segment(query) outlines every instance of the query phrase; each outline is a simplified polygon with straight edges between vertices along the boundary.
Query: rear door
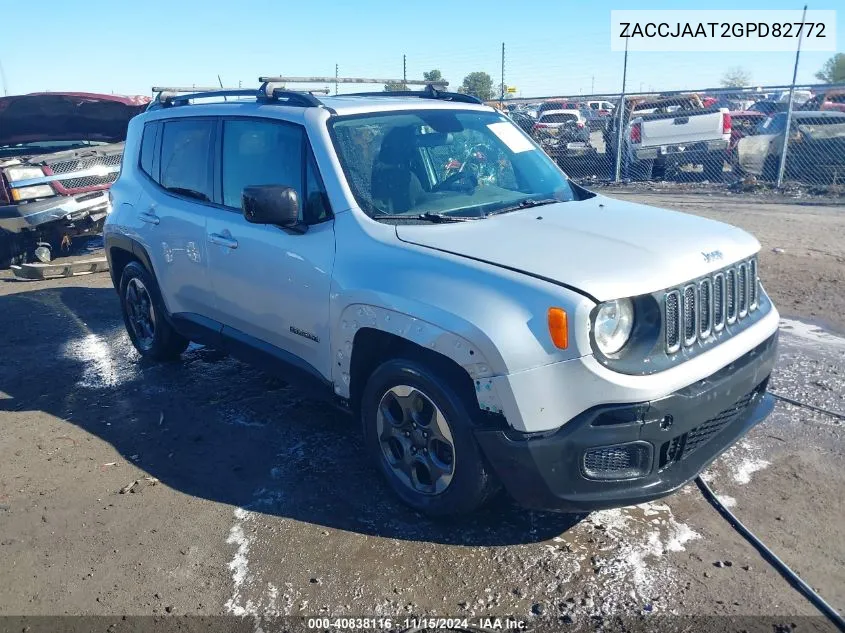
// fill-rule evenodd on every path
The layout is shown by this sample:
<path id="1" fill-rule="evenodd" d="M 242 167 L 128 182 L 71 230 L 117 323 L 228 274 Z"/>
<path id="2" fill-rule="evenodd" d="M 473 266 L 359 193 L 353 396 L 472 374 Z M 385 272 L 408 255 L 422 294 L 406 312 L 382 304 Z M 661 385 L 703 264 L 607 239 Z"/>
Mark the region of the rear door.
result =
<path id="1" fill-rule="evenodd" d="M 215 118 L 183 118 L 155 122 L 144 127 L 141 168 L 148 178 L 138 205 L 138 216 L 144 227 L 141 231 L 168 311 L 173 314 L 206 316 L 211 309 L 211 296 L 206 267 L 205 226 L 213 191 L 213 141 Z"/>
<path id="2" fill-rule="evenodd" d="M 224 325 L 223 334 L 243 351 L 273 356 L 326 377 L 330 376 L 329 317 L 329 295 L 335 248 L 333 222 L 324 189 L 303 127 L 286 121 L 234 117 L 221 120 L 218 149 L 221 186 L 217 193 L 220 205 L 208 222 L 206 236 L 209 252 L 209 268 L 215 299 L 214 315 Z M 301 220 L 308 225 L 304 232 L 246 222 L 241 209 L 241 196 L 244 186 L 264 184 L 291 186 L 299 193 L 302 210 Z"/>

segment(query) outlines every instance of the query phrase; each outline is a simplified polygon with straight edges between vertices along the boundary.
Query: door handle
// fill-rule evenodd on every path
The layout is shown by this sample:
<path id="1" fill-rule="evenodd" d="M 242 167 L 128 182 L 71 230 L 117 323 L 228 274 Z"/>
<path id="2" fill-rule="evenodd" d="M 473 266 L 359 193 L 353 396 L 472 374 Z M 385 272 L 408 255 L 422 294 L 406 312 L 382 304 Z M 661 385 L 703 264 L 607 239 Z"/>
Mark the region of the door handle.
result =
<path id="1" fill-rule="evenodd" d="M 209 241 L 214 244 L 219 245 L 231 249 L 236 249 L 238 246 L 238 242 L 234 239 L 217 233 L 213 233 L 209 235 Z"/>
<path id="2" fill-rule="evenodd" d="M 160 221 L 159 217 L 153 212 L 141 212 L 138 216 L 140 220 L 144 222 L 153 224 L 158 225 Z"/>

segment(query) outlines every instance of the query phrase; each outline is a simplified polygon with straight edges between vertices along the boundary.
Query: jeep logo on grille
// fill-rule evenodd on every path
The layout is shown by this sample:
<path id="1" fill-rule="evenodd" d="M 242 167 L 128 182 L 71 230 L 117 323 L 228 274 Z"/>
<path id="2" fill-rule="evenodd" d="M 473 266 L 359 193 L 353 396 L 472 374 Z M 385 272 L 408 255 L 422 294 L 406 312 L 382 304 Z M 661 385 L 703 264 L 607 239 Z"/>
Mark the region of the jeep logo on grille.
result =
<path id="1" fill-rule="evenodd" d="M 702 252 L 702 254 L 706 263 L 723 259 L 723 253 L 719 250 L 714 250 L 709 252 Z"/>

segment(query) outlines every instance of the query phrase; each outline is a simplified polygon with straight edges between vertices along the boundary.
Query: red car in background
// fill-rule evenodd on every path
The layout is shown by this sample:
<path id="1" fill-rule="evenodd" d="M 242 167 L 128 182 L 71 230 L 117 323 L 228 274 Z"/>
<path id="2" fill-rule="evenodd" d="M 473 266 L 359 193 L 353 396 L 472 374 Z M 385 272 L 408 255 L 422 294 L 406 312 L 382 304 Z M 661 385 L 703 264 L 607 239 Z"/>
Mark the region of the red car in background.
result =
<path id="1" fill-rule="evenodd" d="M 845 112 L 845 90 L 841 89 L 833 89 L 818 94 L 808 100 L 801 105 L 800 110 L 805 111 L 834 111 Z"/>
<path id="2" fill-rule="evenodd" d="M 129 119 L 144 110 L 150 101 L 150 97 L 68 92 L 64 93 L 34 93 L 0 98 L 0 267 L 27 260 L 33 252 L 42 260 L 69 248 L 74 237 L 99 233 L 109 208 L 108 189 L 118 176 Z"/>

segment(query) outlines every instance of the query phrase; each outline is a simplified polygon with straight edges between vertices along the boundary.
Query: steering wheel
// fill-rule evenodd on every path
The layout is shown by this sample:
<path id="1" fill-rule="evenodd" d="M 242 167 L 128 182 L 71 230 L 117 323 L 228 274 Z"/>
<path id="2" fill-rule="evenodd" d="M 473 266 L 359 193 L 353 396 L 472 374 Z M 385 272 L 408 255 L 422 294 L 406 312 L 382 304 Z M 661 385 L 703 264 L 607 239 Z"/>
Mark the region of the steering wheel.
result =
<path id="1" fill-rule="evenodd" d="M 436 185 L 430 190 L 433 192 L 437 192 L 450 189 L 455 189 L 454 185 L 462 181 L 466 181 L 466 184 L 459 188 L 458 189 L 471 191 L 476 188 L 478 184 L 478 180 L 476 175 L 469 171 L 463 171 L 463 165 L 460 170 Z"/>

